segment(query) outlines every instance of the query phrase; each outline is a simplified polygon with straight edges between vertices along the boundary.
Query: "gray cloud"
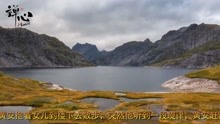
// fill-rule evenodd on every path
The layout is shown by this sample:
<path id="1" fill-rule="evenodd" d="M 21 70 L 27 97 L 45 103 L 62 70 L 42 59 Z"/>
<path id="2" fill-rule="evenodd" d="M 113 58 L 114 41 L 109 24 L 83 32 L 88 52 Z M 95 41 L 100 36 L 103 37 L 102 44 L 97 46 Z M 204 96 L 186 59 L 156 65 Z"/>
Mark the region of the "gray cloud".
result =
<path id="1" fill-rule="evenodd" d="M 187 26 L 193 23 L 211 23 L 220 24 L 220 9 L 218 5 L 220 5 L 220 0 L 143 0 L 71 0 L 46 0 L 16 0 L 12 3 L 7 0 L 2 0 L 0 3 L 1 10 L 0 21 L 2 27 L 13 27 L 13 20 L 6 17 L 4 12 L 7 8 L 8 4 L 17 4 L 25 9 L 25 10 L 33 12 L 34 17 L 31 21 L 31 26 L 24 27 L 36 32 L 48 34 L 57 37 L 67 45 L 71 47 L 78 42 L 83 43 L 87 42 L 89 43 L 96 44 L 100 50 L 105 49 L 110 50 L 128 41 L 137 40 L 142 40 L 149 38 L 153 41 L 160 39 L 167 31 L 177 29 L 183 26 Z"/>

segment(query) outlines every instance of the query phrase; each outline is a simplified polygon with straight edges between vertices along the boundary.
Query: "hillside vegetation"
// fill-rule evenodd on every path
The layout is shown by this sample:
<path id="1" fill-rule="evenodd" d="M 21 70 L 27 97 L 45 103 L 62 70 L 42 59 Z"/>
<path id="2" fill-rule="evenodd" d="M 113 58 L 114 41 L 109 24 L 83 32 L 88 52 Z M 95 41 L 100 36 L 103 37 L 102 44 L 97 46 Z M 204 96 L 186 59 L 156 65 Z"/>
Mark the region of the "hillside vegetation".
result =
<path id="1" fill-rule="evenodd" d="M 217 80 L 219 84 L 220 82 L 220 65 L 217 66 L 213 67 L 212 67 L 205 69 L 200 70 L 190 73 L 186 74 L 187 77 L 192 78 L 205 78 L 213 80 Z"/>

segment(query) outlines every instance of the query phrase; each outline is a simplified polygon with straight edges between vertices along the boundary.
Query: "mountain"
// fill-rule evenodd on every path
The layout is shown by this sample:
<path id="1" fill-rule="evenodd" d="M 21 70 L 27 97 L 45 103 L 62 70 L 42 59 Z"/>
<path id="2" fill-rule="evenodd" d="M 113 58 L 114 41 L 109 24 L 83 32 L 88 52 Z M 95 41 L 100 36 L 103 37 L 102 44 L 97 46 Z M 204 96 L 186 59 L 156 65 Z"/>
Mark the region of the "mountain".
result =
<path id="1" fill-rule="evenodd" d="M 89 61 L 93 62 L 102 55 L 108 54 L 107 53 L 107 51 L 104 51 L 100 52 L 95 45 L 93 45 L 88 43 L 82 44 L 78 43 L 72 47 L 72 51 L 75 51 L 81 54 Z"/>
<path id="2" fill-rule="evenodd" d="M 74 52 L 63 43 L 57 39 L 58 38 L 48 36 L 44 34 L 38 34 L 23 28 L 18 28 L 8 29 L 1 27 L 0 28 L 0 67 L 67 67 L 84 66 L 88 66 L 92 65 L 92 64 L 85 60 L 83 56 L 75 52 Z"/>
<path id="3" fill-rule="evenodd" d="M 171 31 L 164 35 L 161 40 L 160 40 L 155 43 L 157 46 L 154 50 L 147 54 L 152 55 L 157 57 L 159 58 L 153 61 L 154 65 L 158 65 L 166 67 L 177 67 L 198 68 L 203 68 L 213 66 L 220 63 L 220 25 L 202 24 L 199 25 L 195 24 L 189 25 L 191 26 L 181 28 L 177 30 Z M 152 53 L 154 53 L 157 52 L 157 55 Z"/>
<path id="4" fill-rule="evenodd" d="M 95 63 L 99 65 L 127 66 L 143 66 L 148 65 L 167 67 L 173 67 L 196 68 L 203 68 L 213 66 L 220 63 L 220 26 L 211 24 L 203 24 L 203 23 L 199 25 L 197 24 L 192 24 L 186 27 L 183 27 L 177 30 L 173 30 L 168 32 L 164 35 L 163 35 L 161 39 L 153 43 L 148 39 L 144 41 L 134 41 L 126 43 L 105 54 L 100 55 L 100 52 L 97 50 L 92 50 L 81 47 L 84 52 L 82 52 L 87 54 L 82 54 L 89 57 L 88 53 L 90 53 L 94 56 L 92 60 Z M 93 45 L 93 49 L 97 48 Z"/>
<path id="5" fill-rule="evenodd" d="M 146 41 L 133 41 L 123 44 L 123 45 L 116 48 L 112 51 L 108 52 L 104 50 L 100 52 L 95 45 L 87 44 L 89 43 L 84 44 L 80 44 L 78 43 L 71 49 L 74 51 L 76 51 L 85 56 L 86 59 L 87 57 L 87 60 L 91 61 L 96 64 L 99 65 L 104 65 L 123 66 L 136 66 L 140 64 L 138 60 L 137 62 L 136 60 L 142 53 L 147 52 L 150 50 L 153 43 L 148 39 L 144 40 Z"/>
<path id="6" fill-rule="evenodd" d="M 132 41 L 124 44 L 116 48 L 112 51 L 110 51 L 107 55 L 103 56 L 96 60 L 96 64 L 105 65 L 122 66 L 138 66 L 143 64 L 142 61 L 141 55 L 150 51 L 152 48 L 153 43 L 148 39 L 144 40 L 146 41 Z"/>

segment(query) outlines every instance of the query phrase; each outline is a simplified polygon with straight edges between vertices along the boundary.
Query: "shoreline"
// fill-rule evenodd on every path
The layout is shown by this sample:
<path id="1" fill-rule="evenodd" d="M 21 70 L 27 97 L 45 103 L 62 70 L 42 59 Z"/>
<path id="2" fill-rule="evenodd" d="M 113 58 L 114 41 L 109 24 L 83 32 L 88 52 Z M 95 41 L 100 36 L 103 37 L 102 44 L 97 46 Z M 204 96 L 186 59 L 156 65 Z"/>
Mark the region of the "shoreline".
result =
<path id="1" fill-rule="evenodd" d="M 179 67 L 172 67 L 156 66 L 152 65 L 148 66 L 144 65 L 136 66 L 122 66 L 106 65 L 94 65 L 90 66 L 50 66 L 52 67 L 48 66 L 42 66 L 36 67 L 38 66 L 32 67 L 4 67 L 0 66 L 0 69 L 46 69 L 61 68 L 74 68 L 89 67 L 96 67 L 100 66 L 113 67 L 134 67 L 149 68 L 160 68 L 175 69 L 204 69 L 202 68 L 195 68 Z"/>
<path id="2" fill-rule="evenodd" d="M 168 88 L 171 90 L 169 91 L 135 91 L 137 92 L 131 91 L 132 92 L 126 91 L 110 91 L 111 92 L 112 92 L 117 96 L 125 96 L 130 93 L 136 93 L 153 94 L 161 94 L 178 93 L 220 93 L 220 84 L 215 84 L 209 85 L 212 88 L 208 87 L 204 87 L 208 84 L 202 85 L 192 85 L 195 87 L 191 87 L 191 85 L 190 85 L 187 87 L 181 87 L 175 86 L 171 87 L 173 79 L 171 79 L 162 84 L 162 87 Z M 46 88 L 48 90 L 53 90 L 58 91 L 63 90 L 67 90 L 75 92 L 79 91 L 84 92 L 93 92 L 97 91 L 102 92 L 110 92 L 105 90 L 93 90 L 83 91 L 75 89 L 73 89 L 61 86 L 57 84 L 48 82 L 46 83 L 42 83 L 44 88 Z M 198 87 L 198 86 L 202 86 L 204 88 L 198 89 L 194 89 Z M 213 86 L 218 86 L 218 88 L 213 88 Z M 184 84 L 180 84 L 180 85 L 184 85 L 185 86 Z M 171 80 L 171 84 L 170 82 Z M 209 81 L 208 83 L 210 83 Z"/>
<path id="3" fill-rule="evenodd" d="M 0 70 L 9 70 L 24 69 L 59 69 L 74 68 L 79 68 L 94 67 L 98 67 L 96 66 L 57 66 L 55 67 L 0 67 Z"/>

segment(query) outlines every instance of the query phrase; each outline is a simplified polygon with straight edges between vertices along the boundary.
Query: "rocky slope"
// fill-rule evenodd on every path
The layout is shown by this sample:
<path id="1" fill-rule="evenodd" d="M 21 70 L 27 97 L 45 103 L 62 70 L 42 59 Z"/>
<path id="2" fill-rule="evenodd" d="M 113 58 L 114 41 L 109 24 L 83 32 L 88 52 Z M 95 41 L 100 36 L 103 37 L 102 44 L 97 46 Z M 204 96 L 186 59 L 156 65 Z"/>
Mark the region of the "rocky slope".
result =
<path id="1" fill-rule="evenodd" d="M 173 30 L 169 32 L 162 36 L 162 38 L 154 43 L 150 42 L 148 38 L 145 42 L 129 42 L 122 45 L 111 51 L 106 55 L 100 57 L 100 56 L 93 60 L 96 64 L 101 65 L 132 66 L 136 66 L 151 65 L 167 67 L 175 67 L 198 68 L 202 68 L 212 66 L 220 63 L 220 25 L 202 24 L 198 25 L 196 24 L 192 24 L 187 27 L 183 27 L 177 30 Z M 89 53 L 89 49 L 87 52 Z"/>
<path id="2" fill-rule="evenodd" d="M 54 37 L 51 37 L 43 34 L 41 35 L 35 33 L 23 28 L 19 28 L 7 29 L 0 27 L 0 67 L 68 67 L 83 66 L 87 66 L 92 65 L 84 59 L 83 56 L 75 52 L 74 52 L 63 43 Z"/>
<path id="3" fill-rule="evenodd" d="M 219 25 L 199 24 L 201 25 L 193 24 L 188 27 L 182 28 L 178 30 L 169 32 L 165 35 L 164 35 L 160 41 L 156 42 L 157 46 L 156 50 L 153 51 L 163 51 L 159 53 L 160 58 L 154 61 L 153 63 L 160 63 L 157 65 L 161 65 L 165 67 L 178 67 L 199 68 L 203 68 L 213 66 L 220 63 L 220 27 Z"/>

